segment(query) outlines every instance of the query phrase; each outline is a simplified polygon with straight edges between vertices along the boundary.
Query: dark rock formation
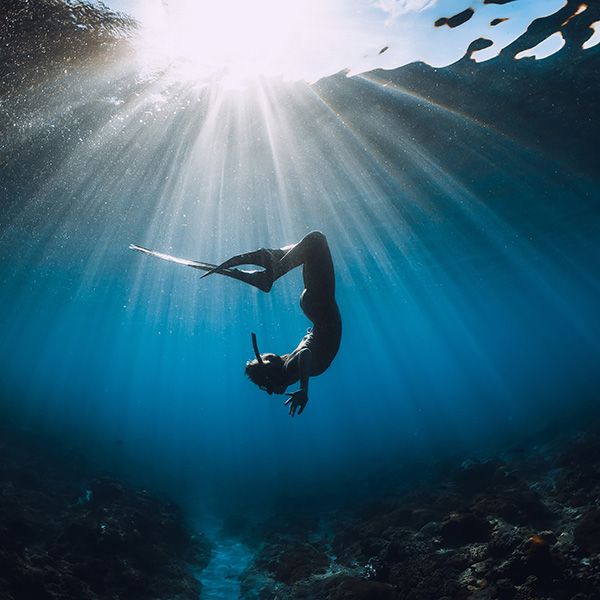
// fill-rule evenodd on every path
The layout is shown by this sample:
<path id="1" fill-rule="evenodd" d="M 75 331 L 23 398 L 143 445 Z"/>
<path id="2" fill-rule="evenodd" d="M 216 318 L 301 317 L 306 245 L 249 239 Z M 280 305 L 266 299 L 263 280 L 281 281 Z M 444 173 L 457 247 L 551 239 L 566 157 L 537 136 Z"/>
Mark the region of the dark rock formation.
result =
<path id="1" fill-rule="evenodd" d="M 145 490 L 135 490 L 122 482 L 107 476 L 94 476 L 93 469 L 86 467 L 81 458 L 57 451 L 48 452 L 44 443 L 5 428 L 0 443 L 0 597 L 7 600 L 97 600 L 111 598 L 139 600 L 160 598 L 197 599 L 200 587 L 189 566 L 202 570 L 211 558 L 210 544 L 203 537 L 192 535 L 185 527 L 182 514 L 175 504 L 158 499 Z"/>
<path id="2" fill-rule="evenodd" d="M 447 463 L 425 473 L 408 487 L 399 477 L 397 490 L 389 488 L 394 474 L 387 473 L 387 482 L 380 494 L 373 487 L 371 501 L 357 500 L 357 505 L 322 513 L 320 520 L 301 518 L 292 526 L 294 514 L 273 515 L 263 526 L 254 529 L 247 540 L 256 546 L 255 556 L 242 582 L 243 599 L 276 598 L 283 600 L 306 598 L 313 600 L 364 599 L 458 600 L 472 598 L 489 598 L 501 600 L 596 600 L 600 581 L 600 512 L 597 507 L 600 464 L 597 460 L 598 428 L 592 428 L 586 434 L 564 435 L 558 442 L 553 435 L 529 448 L 492 457 L 473 457 L 452 470 Z M 577 488 L 592 490 L 585 503 L 573 507 L 566 492 L 575 480 Z M 305 514 L 318 514 L 319 499 L 313 499 L 313 507 L 304 507 Z M 450 472 L 455 472 L 449 483 L 444 477 Z"/>

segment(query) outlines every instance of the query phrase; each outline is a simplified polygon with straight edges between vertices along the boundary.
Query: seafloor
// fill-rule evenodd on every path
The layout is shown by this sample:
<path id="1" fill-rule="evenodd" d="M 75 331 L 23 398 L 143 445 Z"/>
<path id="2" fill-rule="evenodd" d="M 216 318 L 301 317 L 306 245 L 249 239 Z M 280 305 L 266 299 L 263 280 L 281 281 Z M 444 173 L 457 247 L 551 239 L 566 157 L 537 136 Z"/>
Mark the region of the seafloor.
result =
<path id="1" fill-rule="evenodd" d="M 201 535 L 194 535 L 185 528 L 183 516 L 179 508 L 171 502 L 160 500 L 145 490 L 134 489 L 94 467 L 80 454 L 62 449 L 56 440 L 4 426 L 0 430 L 0 600 L 13 600 L 180 599 L 198 599 L 201 586 L 194 576 L 189 564 L 205 567 L 211 557 L 211 544 Z"/>
<path id="2" fill-rule="evenodd" d="M 600 598 L 600 420 L 581 427 L 561 423 L 533 433 L 524 445 L 504 444 L 499 452 L 487 456 L 457 457 L 422 465 L 417 473 L 405 465 L 376 471 L 364 479 L 322 497 L 317 494 L 287 499 L 285 511 L 276 509 L 260 523 L 244 512 L 225 518 L 221 535 L 243 542 L 253 556 L 239 579 L 241 599 L 422 600 L 524 600 L 559 599 L 580 600 Z M 0 444 L 0 597 L 4 600 L 182 599 L 202 597 L 201 586 L 194 575 L 207 566 L 216 548 L 203 534 L 186 530 L 184 516 L 177 506 L 95 471 L 81 455 L 58 449 L 52 440 L 4 427 Z"/>

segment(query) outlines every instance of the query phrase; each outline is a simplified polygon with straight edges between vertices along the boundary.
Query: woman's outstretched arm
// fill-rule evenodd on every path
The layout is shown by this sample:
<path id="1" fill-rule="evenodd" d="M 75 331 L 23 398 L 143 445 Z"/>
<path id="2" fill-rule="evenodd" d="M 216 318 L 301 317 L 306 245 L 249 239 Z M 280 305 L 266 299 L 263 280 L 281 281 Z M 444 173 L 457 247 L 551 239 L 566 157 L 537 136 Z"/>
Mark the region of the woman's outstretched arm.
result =
<path id="1" fill-rule="evenodd" d="M 302 413 L 308 401 L 308 384 L 309 382 L 312 354 L 309 348 L 304 348 L 289 362 L 297 361 L 297 366 L 300 376 L 300 389 L 292 393 L 287 393 L 290 398 L 283 404 L 290 405 L 289 413 L 293 418 L 298 408 L 298 414 Z M 294 368 L 294 365 L 287 362 L 286 368 Z"/>

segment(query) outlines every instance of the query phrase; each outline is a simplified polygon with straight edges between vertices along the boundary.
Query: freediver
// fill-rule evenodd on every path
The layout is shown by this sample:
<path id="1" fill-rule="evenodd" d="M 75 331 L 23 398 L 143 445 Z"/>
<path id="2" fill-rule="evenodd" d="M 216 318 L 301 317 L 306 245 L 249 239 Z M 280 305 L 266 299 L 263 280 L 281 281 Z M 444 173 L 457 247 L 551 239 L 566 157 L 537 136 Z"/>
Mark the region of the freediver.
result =
<path id="1" fill-rule="evenodd" d="M 270 353 L 260 354 L 254 333 L 252 337 L 255 358 L 246 364 L 246 376 L 268 394 L 284 394 L 289 386 L 299 381 L 300 389 L 288 395 L 285 405 L 289 405 L 289 413 L 292 417 L 303 412 L 308 400 L 309 378 L 322 374 L 330 365 L 337 353 L 340 345 L 342 328 L 341 317 L 335 298 L 335 278 L 333 262 L 325 234 L 314 230 L 296 244 L 279 249 L 262 249 L 237 255 L 206 273 L 202 277 L 215 273 L 220 273 L 241 280 L 266 292 L 270 291 L 275 281 L 292 270 L 302 265 L 303 271 L 304 289 L 300 298 L 300 305 L 305 315 L 314 325 L 292 353 L 281 355 Z M 255 265 L 264 269 L 259 271 L 244 271 L 231 268 L 241 265 Z"/>
<path id="2" fill-rule="evenodd" d="M 341 317 L 335 298 L 335 276 L 332 258 L 325 234 L 314 230 L 296 244 L 279 249 L 262 249 L 237 255 L 217 266 L 173 257 L 132 245 L 131 249 L 207 271 L 202 277 L 217 273 L 242 281 L 268 293 L 276 280 L 299 266 L 303 267 L 304 289 L 300 298 L 300 305 L 305 315 L 314 325 L 290 354 L 279 355 L 272 353 L 260 354 L 254 332 L 252 338 L 255 359 L 246 363 L 246 376 L 268 394 L 285 394 L 289 396 L 284 404 L 289 406 L 289 414 L 293 417 L 302 413 L 308 401 L 309 378 L 322 374 L 330 365 L 337 353 L 340 345 L 342 328 Z M 287 387 L 299 381 L 301 388 L 292 393 L 286 393 Z M 245 265 L 259 266 L 261 270 L 245 270 L 233 268 Z"/>

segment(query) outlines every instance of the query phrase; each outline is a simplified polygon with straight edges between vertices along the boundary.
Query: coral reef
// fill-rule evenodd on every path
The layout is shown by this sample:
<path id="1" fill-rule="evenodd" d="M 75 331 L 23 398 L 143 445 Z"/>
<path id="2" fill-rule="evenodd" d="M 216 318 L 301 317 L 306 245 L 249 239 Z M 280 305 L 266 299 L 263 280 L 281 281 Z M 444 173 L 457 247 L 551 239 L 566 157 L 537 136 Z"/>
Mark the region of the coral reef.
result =
<path id="1" fill-rule="evenodd" d="M 492 457 L 471 458 L 456 464 L 435 465 L 409 485 L 397 478 L 397 489 L 371 490 L 371 501 L 364 498 L 341 509 L 323 509 L 318 519 L 317 498 L 303 518 L 300 513 L 275 515 L 246 534 L 248 544 L 254 544 L 255 554 L 242 582 L 243 599 L 382 600 L 408 598 L 415 600 L 535 600 L 596 600 L 600 586 L 600 430 L 598 426 L 583 433 L 556 433 L 526 449 L 517 448 Z"/>
<path id="2" fill-rule="evenodd" d="M 203 569 L 211 558 L 211 544 L 201 536 L 192 535 L 185 528 L 182 513 L 175 504 L 158 499 L 145 490 L 136 490 L 113 478 L 94 473 L 81 457 L 58 450 L 48 450 L 48 443 L 4 427 L 0 442 L 0 597 L 6 600 L 71 600 L 168 598 L 174 600 L 197 599 L 201 588 L 191 569 Z"/>

